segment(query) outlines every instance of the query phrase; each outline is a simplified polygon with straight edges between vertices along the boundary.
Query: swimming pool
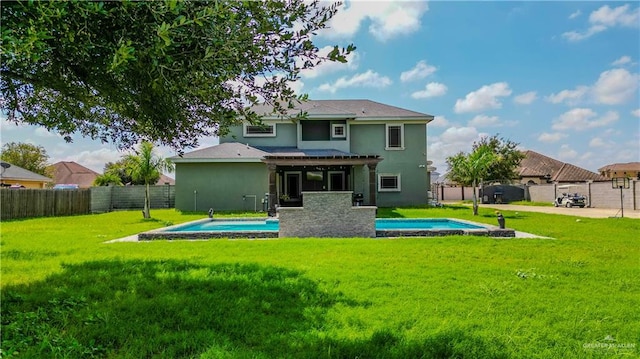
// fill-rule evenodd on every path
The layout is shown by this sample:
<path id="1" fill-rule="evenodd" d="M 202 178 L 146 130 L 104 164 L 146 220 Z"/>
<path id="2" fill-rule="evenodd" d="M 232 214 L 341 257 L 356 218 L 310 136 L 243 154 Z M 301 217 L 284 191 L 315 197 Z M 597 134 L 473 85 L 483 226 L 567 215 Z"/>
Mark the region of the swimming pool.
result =
<path id="1" fill-rule="evenodd" d="M 199 239 L 222 238 L 277 238 L 279 234 L 279 220 L 271 218 L 207 219 L 138 234 L 139 240 L 163 239 Z M 440 218 L 423 218 L 403 219 L 376 219 L 375 225 L 376 229 L 376 237 L 427 237 L 453 235 L 474 235 L 498 237 L 515 237 L 515 232 L 510 229 L 501 229 L 494 226 L 456 219 Z"/>

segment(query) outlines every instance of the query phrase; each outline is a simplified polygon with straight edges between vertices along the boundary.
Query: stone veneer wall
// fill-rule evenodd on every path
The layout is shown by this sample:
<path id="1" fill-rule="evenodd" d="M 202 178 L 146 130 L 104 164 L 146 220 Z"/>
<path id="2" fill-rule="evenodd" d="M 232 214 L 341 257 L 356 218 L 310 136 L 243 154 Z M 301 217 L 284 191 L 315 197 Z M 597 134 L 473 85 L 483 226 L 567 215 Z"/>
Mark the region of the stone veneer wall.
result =
<path id="1" fill-rule="evenodd" d="M 332 237 L 336 238 L 353 237 L 376 237 L 375 223 L 376 207 L 372 206 L 352 206 L 352 192 L 303 192 L 303 207 L 282 207 L 278 209 L 279 215 L 279 237 Z"/>

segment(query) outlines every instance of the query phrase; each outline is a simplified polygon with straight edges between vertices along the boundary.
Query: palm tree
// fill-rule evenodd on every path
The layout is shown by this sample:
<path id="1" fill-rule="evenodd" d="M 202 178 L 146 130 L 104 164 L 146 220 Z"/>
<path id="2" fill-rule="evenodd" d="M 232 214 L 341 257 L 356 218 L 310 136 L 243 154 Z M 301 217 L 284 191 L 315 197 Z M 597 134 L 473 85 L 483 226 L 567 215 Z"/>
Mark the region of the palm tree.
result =
<path id="1" fill-rule="evenodd" d="M 121 186 L 122 184 L 121 178 L 119 177 L 117 173 L 111 172 L 105 172 L 105 173 L 96 177 L 93 183 L 94 186 L 105 186 L 114 185 Z"/>
<path id="2" fill-rule="evenodd" d="M 461 152 L 456 155 L 447 158 L 447 162 L 450 168 L 448 178 L 462 185 L 473 185 L 473 214 L 478 216 L 478 205 L 477 201 L 476 188 L 478 184 L 487 173 L 491 165 L 497 158 L 492 148 L 486 144 L 482 144 L 476 148 L 468 155 Z"/>
<path id="3" fill-rule="evenodd" d="M 158 156 L 153 151 L 154 147 L 152 143 L 144 141 L 140 144 L 139 150 L 136 153 L 125 156 L 124 160 L 126 164 L 126 172 L 135 181 L 143 182 L 145 186 L 145 200 L 143 214 L 145 219 L 151 218 L 150 213 L 150 196 L 149 185 L 155 183 L 160 176 L 160 172 L 165 170 L 171 172 L 173 168 L 169 161 Z"/>

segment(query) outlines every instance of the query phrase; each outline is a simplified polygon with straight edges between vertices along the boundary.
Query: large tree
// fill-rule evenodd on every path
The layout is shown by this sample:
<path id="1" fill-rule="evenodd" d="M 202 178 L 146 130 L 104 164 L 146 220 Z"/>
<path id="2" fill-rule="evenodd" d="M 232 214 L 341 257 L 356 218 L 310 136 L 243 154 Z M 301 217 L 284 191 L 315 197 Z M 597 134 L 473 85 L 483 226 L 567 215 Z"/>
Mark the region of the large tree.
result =
<path id="1" fill-rule="evenodd" d="M 479 183 L 487 176 L 492 163 L 496 161 L 497 156 L 489 145 L 485 144 L 480 144 L 474 147 L 473 151 L 468 154 L 461 152 L 446 159 L 449 169 L 447 176 L 449 179 L 462 185 L 471 185 L 473 188 L 473 214 L 478 216 L 478 204 L 476 190 Z"/>
<path id="2" fill-rule="evenodd" d="M 152 143 L 145 141 L 140 144 L 138 151 L 134 154 L 129 154 L 124 157 L 124 161 L 128 175 L 135 181 L 143 182 L 145 186 L 145 199 L 143 213 L 144 218 L 150 218 L 150 200 L 149 185 L 157 182 L 162 170 L 172 171 L 172 164 L 166 159 L 160 157 L 154 153 L 154 147 Z"/>
<path id="3" fill-rule="evenodd" d="M 2 41 L 0 64 L 1 110 L 8 114 L 9 121 L 36 124 L 61 134 L 69 141 L 77 134 L 116 143 L 120 148 L 130 148 L 143 139 L 180 149 L 197 145 L 198 138 L 214 134 L 223 135 L 242 118 L 259 123 L 259 117 L 248 108 L 261 101 L 274 106 L 282 114 L 298 99 L 287 83 L 298 79 L 301 70 L 314 67 L 325 61 L 346 61 L 346 55 L 356 48 L 352 45 L 342 48 L 336 47 L 328 56 L 322 57 L 310 37 L 324 27 L 337 10 L 338 4 L 323 7 L 322 3 L 299 0 L 269 1 L 176 1 L 122 1 L 100 2 L 78 1 L 27 1 L 5 2 L 1 5 Z"/>
<path id="4" fill-rule="evenodd" d="M 0 154 L 0 159 L 11 164 L 48 177 L 53 177 L 53 172 L 48 162 L 49 157 L 44 147 L 27 143 L 12 142 L 3 144 Z"/>

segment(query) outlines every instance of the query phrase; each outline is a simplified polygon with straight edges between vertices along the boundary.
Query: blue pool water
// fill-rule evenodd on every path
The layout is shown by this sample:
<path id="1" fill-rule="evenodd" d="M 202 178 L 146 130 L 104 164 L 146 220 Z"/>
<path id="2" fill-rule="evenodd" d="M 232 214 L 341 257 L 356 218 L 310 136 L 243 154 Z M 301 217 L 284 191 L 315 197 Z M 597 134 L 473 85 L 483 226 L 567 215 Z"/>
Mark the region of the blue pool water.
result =
<path id="1" fill-rule="evenodd" d="M 176 227 L 171 229 L 167 229 L 167 231 L 174 232 L 233 232 L 258 231 L 279 231 L 279 221 L 276 219 L 268 219 L 266 220 L 220 221 L 216 220 L 208 222 Z M 448 219 L 444 219 L 422 218 L 423 219 L 376 219 L 376 230 L 420 230 L 481 229 L 486 227 L 480 226 Z"/>

